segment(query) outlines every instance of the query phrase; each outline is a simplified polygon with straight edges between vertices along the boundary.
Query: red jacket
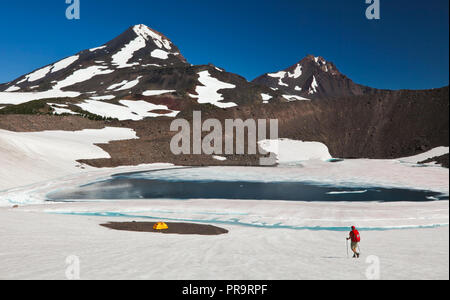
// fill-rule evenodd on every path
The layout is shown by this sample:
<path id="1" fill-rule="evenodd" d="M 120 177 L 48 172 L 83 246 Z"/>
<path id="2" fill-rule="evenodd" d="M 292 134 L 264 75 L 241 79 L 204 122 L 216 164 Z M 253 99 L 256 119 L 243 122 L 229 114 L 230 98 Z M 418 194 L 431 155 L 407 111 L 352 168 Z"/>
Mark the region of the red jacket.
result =
<path id="1" fill-rule="evenodd" d="M 354 229 L 356 230 L 351 231 L 350 234 L 350 238 L 352 242 L 359 242 L 361 241 L 360 234 L 358 231 L 359 230 Z"/>

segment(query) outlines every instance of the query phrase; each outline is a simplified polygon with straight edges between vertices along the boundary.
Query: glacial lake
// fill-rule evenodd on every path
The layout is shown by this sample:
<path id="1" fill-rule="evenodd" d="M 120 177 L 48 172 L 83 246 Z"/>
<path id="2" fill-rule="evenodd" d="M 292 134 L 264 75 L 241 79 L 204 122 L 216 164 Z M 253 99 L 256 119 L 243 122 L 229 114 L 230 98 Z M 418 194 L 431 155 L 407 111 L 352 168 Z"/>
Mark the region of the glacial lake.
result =
<path id="1" fill-rule="evenodd" d="M 354 186 L 346 187 L 341 185 L 337 186 L 307 182 L 292 182 L 288 181 L 266 182 L 255 180 L 249 180 L 233 179 L 228 176 L 215 176 L 207 173 L 207 169 L 197 168 L 183 168 L 181 169 L 169 169 L 135 173 L 117 174 L 108 179 L 73 188 L 63 189 L 51 192 L 47 196 L 47 201 L 64 202 L 85 201 L 90 200 L 94 201 L 98 199 L 107 200 L 140 199 L 173 199 L 177 200 L 200 199 L 226 199 L 259 200 L 306 201 L 356 202 L 371 201 L 389 202 L 408 201 L 425 201 L 448 200 L 448 196 L 444 196 L 436 192 L 395 188 Z M 261 169 L 262 172 L 267 170 Z"/>

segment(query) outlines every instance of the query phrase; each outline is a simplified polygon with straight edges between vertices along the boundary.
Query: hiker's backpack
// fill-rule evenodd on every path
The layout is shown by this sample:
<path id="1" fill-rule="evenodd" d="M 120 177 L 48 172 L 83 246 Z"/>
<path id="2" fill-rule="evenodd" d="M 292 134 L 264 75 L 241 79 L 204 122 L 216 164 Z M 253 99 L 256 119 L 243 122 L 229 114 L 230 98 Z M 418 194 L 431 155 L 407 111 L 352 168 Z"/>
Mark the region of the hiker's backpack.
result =
<path id="1" fill-rule="evenodd" d="M 360 234 L 358 231 L 358 229 L 357 231 L 356 229 L 352 231 L 352 242 L 357 242 L 359 243 L 361 241 Z"/>

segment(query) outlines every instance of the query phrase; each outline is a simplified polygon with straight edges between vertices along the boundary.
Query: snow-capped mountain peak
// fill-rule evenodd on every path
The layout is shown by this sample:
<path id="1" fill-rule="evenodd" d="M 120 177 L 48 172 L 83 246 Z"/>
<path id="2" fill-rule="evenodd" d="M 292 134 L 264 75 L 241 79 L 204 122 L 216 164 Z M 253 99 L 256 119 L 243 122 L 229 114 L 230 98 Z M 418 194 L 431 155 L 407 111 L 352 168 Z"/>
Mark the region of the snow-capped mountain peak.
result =
<path id="1" fill-rule="evenodd" d="M 308 55 L 296 64 L 284 70 L 272 73 L 268 73 L 256 78 L 253 82 L 290 95 L 294 95 L 311 98 L 330 97 L 349 95 L 357 95 L 372 91 L 371 89 L 356 84 L 344 75 L 340 73 L 336 66 L 331 62 L 320 56 Z"/>
<path id="2" fill-rule="evenodd" d="M 133 30 L 138 36 L 144 38 L 148 42 L 151 38 L 155 44 L 160 48 L 164 48 L 163 47 L 167 50 L 172 50 L 172 43 L 166 38 L 161 34 L 153 30 L 147 26 L 142 24 L 137 25 L 133 26 Z"/>
<path id="3" fill-rule="evenodd" d="M 71 91 L 84 92 L 98 91 L 104 85 L 118 83 L 110 81 L 122 76 L 124 80 L 132 80 L 128 74 L 137 72 L 141 69 L 158 68 L 173 66 L 187 66 L 188 64 L 176 46 L 164 35 L 142 24 L 131 27 L 117 37 L 101 46 L 85 50 L 57 62 L 43 67 L 1 86 L 0 91 L 5 92 L 37 92 L 66 89 Z M 102 76 L 111 74 L 110 76 Z"/>
<path id="4" fill-rule="evenodd" d="M 169 65 L 165 62 L 166 60 L 169 64 L 186 63 L 186 61 L 176 46 L 166 37 L 162 34 L 152 29 L 145 25 L 142 24 L 131 27 L 121 35 L 107 44 L 107 46 L 116 52 L 112 57 L 112 63 L 119 68 L 123 68 L 132 67 L 138 65 Z"/>

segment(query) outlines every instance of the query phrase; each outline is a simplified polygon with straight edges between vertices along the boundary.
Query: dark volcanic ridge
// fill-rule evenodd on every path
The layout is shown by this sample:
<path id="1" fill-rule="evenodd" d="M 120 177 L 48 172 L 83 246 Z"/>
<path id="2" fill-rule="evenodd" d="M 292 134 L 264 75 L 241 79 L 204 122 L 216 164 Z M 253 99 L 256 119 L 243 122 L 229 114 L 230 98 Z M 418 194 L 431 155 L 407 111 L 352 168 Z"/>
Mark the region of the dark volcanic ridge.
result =
<path id="1" fill-rule="evenodd" d="M 420 162 L 420 164 L 435 163 L 442 166 L 442 167 L 449 168 L 449 154 L 444 154 L 446 155 L 431 158 L 422 162 Z"/>

